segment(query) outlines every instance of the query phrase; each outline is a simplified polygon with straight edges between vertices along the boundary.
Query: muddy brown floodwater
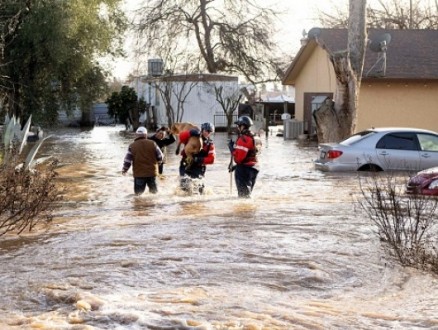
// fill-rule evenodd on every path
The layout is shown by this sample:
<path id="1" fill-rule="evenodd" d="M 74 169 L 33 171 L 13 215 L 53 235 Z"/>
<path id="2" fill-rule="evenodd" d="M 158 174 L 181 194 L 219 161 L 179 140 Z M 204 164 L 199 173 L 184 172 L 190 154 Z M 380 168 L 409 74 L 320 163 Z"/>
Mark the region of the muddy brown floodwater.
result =
<path id="1" fill-rule="evenodd" d="M 438 284 L 436 276 L 409 268 L 403 268 L 386 259 L 372 224 L 355 204 L 358 188 L 357 174 L 327 174 L 315 171 L 312 162 L 317 156 L 316 145 L 305 145 L 296 141 L 286 141 L 272 133 L 266 140 L 260 157 L 261 171 L 251 200 L 239 200 L 227 169 L 229 158 L 225 133 L 215 133 L 217 162 L 208 168 L 206 179 L 207 193 L 201 196 L 185 196 L 177 190 L 179 157 L 174 155 L 175 145 L 168 148 L 168 159 L 157 195 L 134 196 L 132 177 L 120 175 L 123 158 L 132 137 L 121 133 L 122 127 L 98 127 L 88 131 L 68 129 L 54 131 L 39 155 L 54 154 L 61 160 L 59 170 L 60 180 L 69 190 L 51 225 L 21 236 L 8 235 L 0 239 L 1 288 L 0 311 L 0 329 L 200 329 L 204 330 L 321 329 L 438 329 Z"/>

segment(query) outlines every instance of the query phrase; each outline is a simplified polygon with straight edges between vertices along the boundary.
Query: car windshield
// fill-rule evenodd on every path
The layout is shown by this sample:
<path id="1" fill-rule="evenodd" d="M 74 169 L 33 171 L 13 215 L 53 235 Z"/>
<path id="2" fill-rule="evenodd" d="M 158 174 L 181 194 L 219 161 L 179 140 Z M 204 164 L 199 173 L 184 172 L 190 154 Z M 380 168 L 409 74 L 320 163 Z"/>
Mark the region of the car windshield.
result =
<path id="1" fill-rule="evenodd" d="M 344 140 L 340 142 L 340 144 L 345 145 L 352 145 L 366 137 L 371 136 L 371 135 L 376 133 L 376 132 L 371 130 L 367 130 L 355 134 Z"/>

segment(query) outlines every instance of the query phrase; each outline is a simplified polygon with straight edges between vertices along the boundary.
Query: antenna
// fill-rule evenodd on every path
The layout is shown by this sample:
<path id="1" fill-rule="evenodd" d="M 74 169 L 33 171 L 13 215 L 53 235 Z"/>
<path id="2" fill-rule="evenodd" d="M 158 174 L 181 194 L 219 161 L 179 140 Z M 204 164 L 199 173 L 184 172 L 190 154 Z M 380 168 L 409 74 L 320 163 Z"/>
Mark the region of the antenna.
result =
<path id="1" fill-rule="evenodd" d="M 373 69 L 377 66 L 376 65 L 382 62 L 381 67 L 377 72 L 382 74 L 382 76 L 386 76 L 386 53 L 389 42 L 390 43 L 391 39 L 391 35 L 388 33 L 384 33 L 372 39 L 369 44 L 369 49 L 374 52 L 378 52 L 378 57 L 376 62 L 368 71 L 366 75 L 368 76 L 372 69 Z"/>

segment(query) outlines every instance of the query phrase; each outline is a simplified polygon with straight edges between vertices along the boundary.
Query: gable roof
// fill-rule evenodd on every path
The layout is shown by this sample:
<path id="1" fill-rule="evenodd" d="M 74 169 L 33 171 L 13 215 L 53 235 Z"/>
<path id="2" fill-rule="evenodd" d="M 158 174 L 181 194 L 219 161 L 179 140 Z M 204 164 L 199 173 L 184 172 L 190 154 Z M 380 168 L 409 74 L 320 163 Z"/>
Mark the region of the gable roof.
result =
<path id="1" fill-rule="evenodd" d="M 362 80 L 373 79 L 410 79 L 433 80 L 438 79 L 438 35 L 438 30 L 401 30 L 379 29 L 368 29 L 368 41 L 374 40 L 386 33 L 390 35 L 391 39 L 387 46 L 386 57 L 386 70 L 384 76 L 381 71 L 383 60 L 379 60 L 380 53 L 371 50 L 368 45 L 366 49 Z M 315 48 L 319 46 L 324 48 L 329 52 L 335 52 L 347 49 L 348 33 L 347 29 L 311 29 L 318 32 L 311 35 L 308 41 L 299 51 L 287 71 L 283 80 L 283 84 L 287 85 L 294 84 L 297 77 L 302 68 Z"/>

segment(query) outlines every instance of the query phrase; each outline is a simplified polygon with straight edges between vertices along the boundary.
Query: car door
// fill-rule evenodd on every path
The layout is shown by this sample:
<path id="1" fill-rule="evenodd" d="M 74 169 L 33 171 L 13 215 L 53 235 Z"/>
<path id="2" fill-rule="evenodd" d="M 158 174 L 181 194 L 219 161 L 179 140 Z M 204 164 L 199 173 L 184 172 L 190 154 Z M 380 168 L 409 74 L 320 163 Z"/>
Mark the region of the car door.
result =
<path id="1" fill-rule="evenodd" d="M 417 135 L 419 143 L 420 149 L 419 153 L 420 157 L 420 163 L 421 169 L 425 169 L 433 167 L 438 166 L 438 136 L 433 134 L 422 133 L 418 133 Z"/>
<path id="2" fill-rule="evenodd" d="M 376 145 L 376 154 L 381 166 L 385 170 L 401 170 L 418 171 L 420 167 L 420 163 L 419 146 L 416 134 L 409 132 L 393 132 L 385 135 L 380 139 Z"/>

